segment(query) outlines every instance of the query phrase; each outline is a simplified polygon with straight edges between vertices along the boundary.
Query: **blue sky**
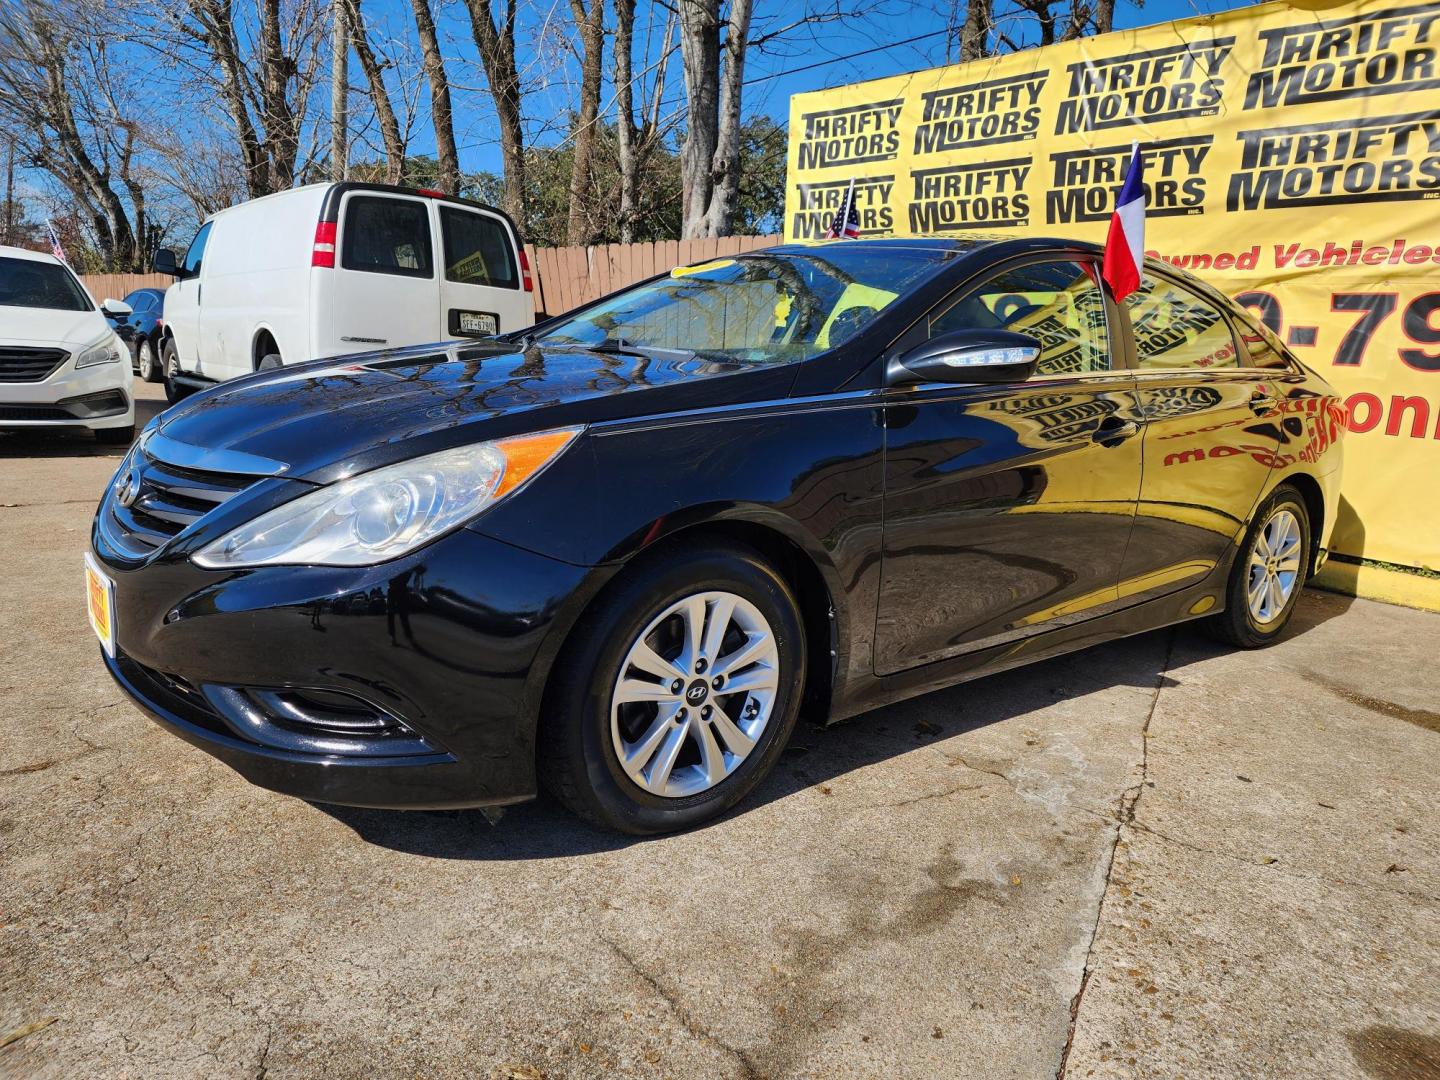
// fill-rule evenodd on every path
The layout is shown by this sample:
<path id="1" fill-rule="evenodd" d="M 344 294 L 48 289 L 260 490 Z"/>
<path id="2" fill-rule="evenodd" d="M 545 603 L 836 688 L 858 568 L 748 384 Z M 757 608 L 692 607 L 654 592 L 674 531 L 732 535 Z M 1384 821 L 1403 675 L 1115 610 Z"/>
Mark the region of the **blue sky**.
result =
<path id="1" fill-rule="evenodd" d="M 944 30 L 953 0 L 933 0 L 927 5 L 898 0 L 837 0 L 844 8 L 880 3 L 882 13 L 869 19 L 819 25 L 784 34 L 763 51 L 752 51 L 747 61 L 746 115 L 767 114 L 784 123 L 791 94 L 927 68 L 953 61 Z M 530 131 L 535 144 L 552 143 L 564 135 L 562 119 L 575 100 L 574 63 L 564 58 L 562 42 L 572 33 L 568 4 L 562 0 L 522 0 L 521 63 L 533 65 L 528 83 L 544 87 L 529 94 L 525 109 L 528 116 L 557 118 L 551 126 Z M 466 171 L 500 171 L 500 156 L 484 78 L 476 60 L 469 26 L 462 4 L 436 4 L 452 84 L 462 168 Z M 1116 29 L 1128 29 L 1244 6 L 1227 0 L 1150 0 L 1142 7 L 1120 0 L 1116 13 Z M 374 37 L 391 32 L 397 40 L 413 38 L 409 0 L 366 0 L 364 6 Z M 799 5 L 775 0 L 758 0 L 752 38 L 793 22 Z M 418 98 L 411 145 L 414 153 L 433 153 L 427 103 Z M 662 100 L 668 110 L 684 104 L 678 57 L 671 66 Z M 612 90 L 607 81 L 601 107 L 609 105 Z M 357 85 L 360 75 L 352 61 L 351 82 Z M 810 0 L 810 10 L 821 8 L 823 0 Z M 356 148 L 354 159 L 367 156 L 365 149 Z M 614 65 L 607 54 L 606 71 Z M 406 57 L 401 64 L 419 63 Z M 640 20 L 648 5 L 641 4 Z"/>

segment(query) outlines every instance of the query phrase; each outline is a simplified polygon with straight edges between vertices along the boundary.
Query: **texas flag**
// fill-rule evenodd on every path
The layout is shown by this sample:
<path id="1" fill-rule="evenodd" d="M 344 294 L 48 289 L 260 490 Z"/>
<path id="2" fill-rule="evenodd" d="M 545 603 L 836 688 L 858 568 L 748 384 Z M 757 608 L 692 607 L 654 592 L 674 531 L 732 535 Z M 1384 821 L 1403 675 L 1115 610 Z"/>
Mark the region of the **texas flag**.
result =
<path id="1" fill-rule="evenodd" d="M 1103 256 L 1103 278 L 1109 285 L 1116 300 L 1120 301 L 1139 288 L 1143 277 L 1145 190 L 1143 184 L 1143 170 L 1137 142 L 1132 144 L 1131 162 L 1113 212 Z"/>

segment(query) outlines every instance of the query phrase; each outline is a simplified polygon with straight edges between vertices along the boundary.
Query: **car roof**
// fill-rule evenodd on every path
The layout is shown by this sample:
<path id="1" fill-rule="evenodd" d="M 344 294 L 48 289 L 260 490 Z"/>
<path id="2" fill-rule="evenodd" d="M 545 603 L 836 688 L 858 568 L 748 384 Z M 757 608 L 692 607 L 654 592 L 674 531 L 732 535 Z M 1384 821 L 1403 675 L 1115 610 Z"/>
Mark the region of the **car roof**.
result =
<path id="1" fill-rule="evenodd" d="M 51 254 L 18 247 L 0 245 L 0 257 L 9 257 L 60 265 L 60 261 Z"/>

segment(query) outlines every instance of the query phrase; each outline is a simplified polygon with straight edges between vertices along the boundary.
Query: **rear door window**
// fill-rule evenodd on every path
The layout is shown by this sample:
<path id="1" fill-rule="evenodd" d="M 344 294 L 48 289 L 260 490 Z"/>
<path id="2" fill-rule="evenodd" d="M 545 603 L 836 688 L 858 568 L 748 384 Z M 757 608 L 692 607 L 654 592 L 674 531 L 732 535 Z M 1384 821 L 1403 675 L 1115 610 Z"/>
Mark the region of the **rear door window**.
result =
<path id="1" fill-rule="evenodd" d="M 439 209 L 445 265 L 445 276 L 447 280 L 463 284 L 515 289 L 519 287 L 519 279 L 508 232 L 500 221 L 475 212 L 442 205 Z"/>
<path id="2" fill-rule="evenodd" d="M 1134 336 L 1137 364 L 1140 369 L 1206 369 L 1239 367 L 1236 349 L 1229 323 L 1218 307 L 1187 289 L 1165 279 L 1149 276 L 1138 290 L 1125 298 L 1124 305 L 1129 314 Z"/>
<path id="3" fill-rule="evenodd" d="M 931 320 L 930 336 L 962 329 L 1000 329 L 1026 334 L 1039 341 L 1041 348 L 1036 374 L 1069 375 L 1111 371 L 1112 365 L 1103 294 L 1097 284 L 1093 265 L 1064 260 L 1057 260 L 1014 267 L 997 274 Z"/>
<path id="4" fill-rule="evenodd" d="M 342 265 L 343 269 L 421 278 L 433 278 L 433 261 L 428 206 L 422 201 L 372 196 L 357 196 L 349 199 L 346 204 L 342 243 Z"/>

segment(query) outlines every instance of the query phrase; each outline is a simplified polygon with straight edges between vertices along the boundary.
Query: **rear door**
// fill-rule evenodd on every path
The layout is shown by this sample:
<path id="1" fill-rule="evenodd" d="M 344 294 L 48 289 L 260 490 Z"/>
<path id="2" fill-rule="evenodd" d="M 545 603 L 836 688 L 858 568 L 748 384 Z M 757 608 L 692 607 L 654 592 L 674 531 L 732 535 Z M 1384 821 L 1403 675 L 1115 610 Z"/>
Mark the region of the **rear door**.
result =
<path id="1" fill-rule="evenodd" d="M 1037 373 L 1027 382 L 1005 385 L 924 384 L 887 391 L 882 583 L 876 632 L 876 670 L 880 675 L 1021 639 L 1045 630 L 1095 617 L 1117 606 L 1117 580 L 1133 523 L 1140 484 L 1140 444 L 1133 372 L 1126 370 L 1117 312 L 1098 285 L 1093 263 L 1059 257 L 1005 268 L 933 315 L 929 335 L 964 328 L 1002 328 L 1030 334 L 1043 345 Z"/>
<path id="2" fill-rule="evenodd" d="M 477 209 L 439 201 L 435 202 L 442 253 L 441 304 L 442 332 L 445 337 L 480 337 L 520 329 L 534 321 L 532 296 L 523 290 L 515 240 L 506 222 L 500 216 Z"/>
<path id="3" fill-rule="evenodd" d="M 338 230 L 330 344 L 321 351 L 323 355 L 364 351 L 381 347 L 429 343 L 444 335 L 436 335 L 439 305 L 430 200 L 420 197 L 359 191 L 344 196 Z"/>
<path id="4" fill-rule="evenodd" d="M 1136 602 L 1192 585 L 1215 569 L 1243 528 L 1265 486 L 1281 441 L 1280 390 L 1276 380 L 1284 371 L 1239 365 L 1241 354 L 1252 364 L 1249 352 L 1239 353 L 1231 324 L 1219 305 L 1178 281 L 1148 270 L 1145 282 L 1122 305 L 1133 333 L 1140 408 L 1147 421 L 1143 438 L 1144 476 L 1135 533 L 1122 572 L 1122 587 Z"/>

